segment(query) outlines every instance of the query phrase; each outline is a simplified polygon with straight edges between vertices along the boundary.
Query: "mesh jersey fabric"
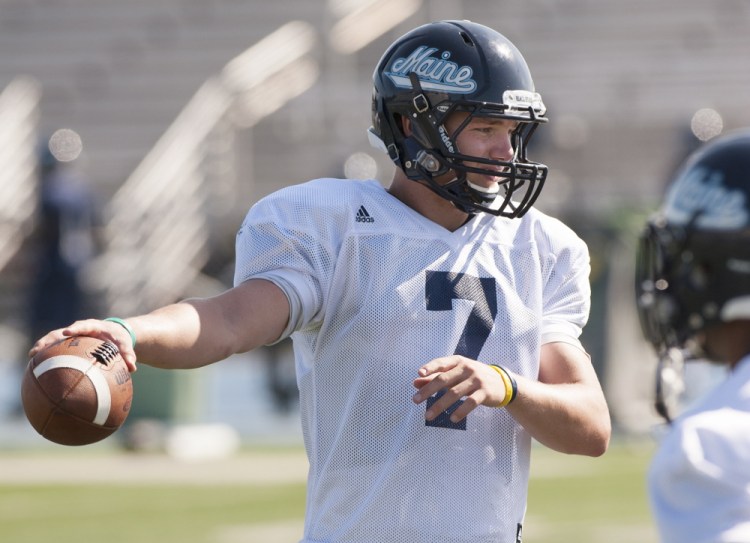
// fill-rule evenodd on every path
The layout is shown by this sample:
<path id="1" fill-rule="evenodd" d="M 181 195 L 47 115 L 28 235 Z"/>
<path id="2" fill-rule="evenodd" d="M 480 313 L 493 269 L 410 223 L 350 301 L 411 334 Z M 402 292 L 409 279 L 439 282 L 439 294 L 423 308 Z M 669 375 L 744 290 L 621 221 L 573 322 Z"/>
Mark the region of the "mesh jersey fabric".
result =
<path id="1" fill-rule="evenodd" d="M 376 181 L 321 179 L 281 190 L 253 205 L 237 235 L 235 285 L 252 278 L 265 278 L 279 285 L 289 298 L 292 314 L 285 334 L 293 338 L 304 440 L 310 464 L 304 543 L 354 543 L 515 542 L 525 513 L 529 470 L 530 436 L 502 409 L 479 406 L 462 425 L 426 425 L 424 404 L 416 405 L 411 400 L 418 368 L 431 359 L 457 353 L 489 363 L 500 363 L 519 375 L 537 378 L 540 346 L 544 341 L 568 341 L 575 344 L 588 317 L 590 299 L 588 250 L 583 242 L 563 224 L 533 209 L 521 219 L 502 219 L 481 213 L 452 233 L 395 199 Z"/>
<path id="2" fill-rule="evenodd" d="M 693 407 L 678 418 L 664 438 L 652 460 L 648 475 L 649 497 L 661 540 L 665 543 L 745 543 L 750 541 L 750 356 L 746 356 L 735 368 L 727 378 Z"/>

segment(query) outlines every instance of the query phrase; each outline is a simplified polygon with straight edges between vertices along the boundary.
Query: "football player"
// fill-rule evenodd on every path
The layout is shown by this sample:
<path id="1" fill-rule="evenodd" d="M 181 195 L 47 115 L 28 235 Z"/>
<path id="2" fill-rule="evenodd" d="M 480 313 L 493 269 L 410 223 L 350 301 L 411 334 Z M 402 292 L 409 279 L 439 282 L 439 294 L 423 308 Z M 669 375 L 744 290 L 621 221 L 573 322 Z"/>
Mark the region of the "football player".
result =
<path id="1" fill-rule="evenodd" d="M 608 409 L 591 361 L 578 338 L 590 310 L 589 257 L 586 245 L 566 226 L 532 207 L 547 177 L 547 168 L 527 158 L 528 140 L 547 113 L 522 56 L 512 43 L 493 29 L 467 21 L 441 21 L 416 28 L 391 44 L 374 71 L 370 141 L 389 155 L 397 168 L 388 189 L 376 180 L 320 179 L 280 190 L 253 205 L 237 235 L 235 287 L 214 298 L 189 300 L 129 320 L 80 322 L 42 338 L 35 350 L 66 334 L 94 335 L 117 342 L 127 359 L 166 368 L 201 366 L 291 336 L 293 340 L 304 437 L 310 463 L 304 542 L 404 543 L 520 541 L 525 511 L 532 437 L 559 452 L 596 456 L 605 452 L 611 432 Z"/>
<path id="2" fill-rule="evenodd" d="M 660 354 L 656 406 L 668 420 L 673 420 L 674 398 L 669 397 L 684 357 L 706 359 L 729 367 L 728 378 L 674 420 L 654 458 L 649 473 L 649 493 L 662 540 L 667 543 L 750 542 L 750 129 L 718 138 L 693 153 L 672 181 L 661 210 L 650 220 L 641 238 L 636 282 L 639 313 L 644 333 Z"/>

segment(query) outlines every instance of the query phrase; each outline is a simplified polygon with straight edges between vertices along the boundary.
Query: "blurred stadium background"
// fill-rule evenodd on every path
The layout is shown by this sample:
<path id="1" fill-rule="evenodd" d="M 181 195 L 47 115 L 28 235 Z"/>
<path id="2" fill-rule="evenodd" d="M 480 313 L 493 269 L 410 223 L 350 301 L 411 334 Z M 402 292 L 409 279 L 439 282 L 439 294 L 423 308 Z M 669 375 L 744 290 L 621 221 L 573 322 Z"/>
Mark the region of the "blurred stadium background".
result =
<path id="1" fill-rule="evenodd" d="M 410 28 L 437 18 L 467 18 L 496 28 L 520 46 L 549 109 L 550 124 L 539 131 L 531 157 L 550 165 L 551 175 L 537 206 L 564 219 L 588 241 L 592 252 L 593 310 L 584 338 L 608 395 L 618 438 L 648 436 L 658 422 L 651 407 L 653 355 L 640 338 L 631 292 L 634 241 L 644 217 L 652 211 L 675 164 L 702 141 L 750 123 L 750 4 L 742 0 L 677 0 L 620 2 L 612 0 L 289 0 L 281 3 L 252 0 L 0 0 L 0 449 L 45 447 L 18 412 L 18 389 L 26 351 L 35 332 L 34 296 L 51 286 L 39 279 L 50 266 L 46 259 L 42 175 L 51 162 L 64 169 L 70 191 L 58 197 L 63 201 L 85 188 L 92 197 L 90 222 L 68 228 L 64 256 L 74 260 L 86 315 L 131 315 L 186 296 L 211 295 L 231 284 L 234 234 L 250 204 L 282 186 L 322 176 L 375 177 L 388 183 L 392 166 L 367 144 L 372 70 L 387 44 Z M 300 443 L 289 347 L 284 344 L 192 373 L 139 370 L 135 384 L 137 399 L 129 424 L 117 438 L 128 448 L 169 449 L 198 457 L 219 455 L 242 443 Z M 694 382 L 706 384 L 705 373 Z"/>

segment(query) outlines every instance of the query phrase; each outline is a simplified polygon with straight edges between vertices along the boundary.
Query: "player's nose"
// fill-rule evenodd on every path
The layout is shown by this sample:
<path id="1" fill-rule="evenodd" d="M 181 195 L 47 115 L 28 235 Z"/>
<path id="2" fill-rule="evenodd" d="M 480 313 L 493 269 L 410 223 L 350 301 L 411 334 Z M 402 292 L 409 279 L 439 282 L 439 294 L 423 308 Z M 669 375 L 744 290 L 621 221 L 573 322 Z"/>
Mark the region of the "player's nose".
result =
<path id="1" fill-rule="evenodd" d="M 490 152 L 490 158 L 494 160 L 509 161 L 514 157 L 514 151 L 512 137 L 510 133 L 498 133 L 492 140 L 492 146 Z"/>

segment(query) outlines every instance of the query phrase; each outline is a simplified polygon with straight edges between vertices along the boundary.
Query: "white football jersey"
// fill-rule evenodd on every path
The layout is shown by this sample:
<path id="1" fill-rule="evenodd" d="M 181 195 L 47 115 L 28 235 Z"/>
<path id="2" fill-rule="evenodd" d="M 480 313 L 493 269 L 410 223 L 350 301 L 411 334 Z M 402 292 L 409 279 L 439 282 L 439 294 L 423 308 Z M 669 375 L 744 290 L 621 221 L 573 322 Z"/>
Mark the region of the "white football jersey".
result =
<path id="1" fill-rule="evenodd" d="M 377 181 L 322 179 L 284 189 L 255 204 L 238 233 L 235 285 L 252 278 L 265 278 L 277 284 L 288 296 L 292 314 L 285 335 L 293 337 L 304 439 L 310 464 L 304 543 L 469 543 L 511 543 L 519 540 L 526 506 L 531 437 L 502 409 L 480 406 L 459 424 L 450 423 L 447 416 L 426 424 L 425 405 L 412 403 L 418 367 L 435 358 L 455 354 L 509 367 L 512 372 L 536 379 L 542 342 L 565 341 L 575 344 L 590 311 L 589 260 L 586 245 L 565 225 L 533 209 L 521 219 L 504 219 L 481 213 L 452 233 L 392 197 Z"/>
<path id="2" fill-rule="evenodd" d="M 737 365 L 729 376 L 693 408 L 679 417 L 665 437 L 653 459 L 648 473 L 649 493 L 653 512 L 663 543 L 747 543 L 750 539 L 750 357 L 746 357 Z"/>

